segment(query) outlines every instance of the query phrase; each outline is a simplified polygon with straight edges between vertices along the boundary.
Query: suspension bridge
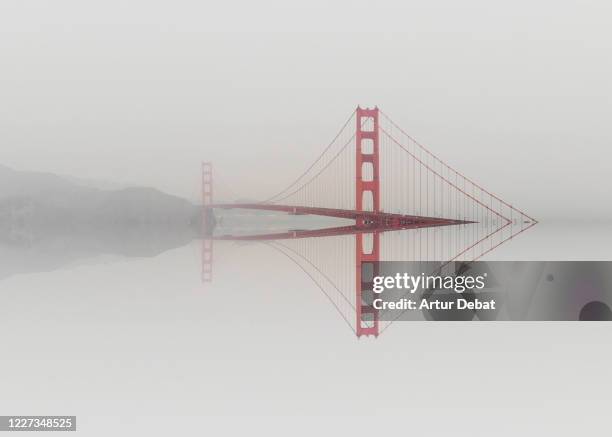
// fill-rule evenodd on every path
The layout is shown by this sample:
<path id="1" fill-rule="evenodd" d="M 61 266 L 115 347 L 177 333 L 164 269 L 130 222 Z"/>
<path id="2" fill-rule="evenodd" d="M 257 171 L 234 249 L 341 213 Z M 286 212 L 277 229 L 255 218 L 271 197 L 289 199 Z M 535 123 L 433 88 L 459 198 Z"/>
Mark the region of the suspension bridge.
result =
<path id="1" fill-rule="evenodd" d="M 213 240 L 261 241 L 276 249 L 302 269 L 325 295 L 357 336 L 377 336 L 393 322 L 380 322 L 378 311 L 373 308 L 369 294 L 371 283 L 362 274 L 362 269 L 369 264 L 375 266 L 380 261 L 412 261 L 467 262 L 476 260 L 535 225 L 537 221 L 522 211 L 495 195 L 447 164 L 408 134 L 380 109 L 356 107 L 334 138 L 302 173 L 282 190 L 265 200 L 255 203 L 214 203 L 212 165 L 208 161 L 202 164 L 203 241 L 202 250 L 202 281 L 212 281 Z M 351 220 L 351 225 L 250 235 L 216 235 L 213 231 L 214 209 L 243 209 L 302 215 L 317 215 Z"/>

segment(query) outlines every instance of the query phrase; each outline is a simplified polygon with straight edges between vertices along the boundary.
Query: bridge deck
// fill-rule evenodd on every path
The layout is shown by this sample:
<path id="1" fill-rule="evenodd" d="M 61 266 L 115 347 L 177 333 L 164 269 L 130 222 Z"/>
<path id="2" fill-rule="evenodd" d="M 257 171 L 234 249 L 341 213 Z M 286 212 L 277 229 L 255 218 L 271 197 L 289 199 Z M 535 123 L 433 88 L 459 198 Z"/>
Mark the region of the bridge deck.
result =
<path id="1" fill-rule="evenodd" d="M 268 234 L 239 236 L 229 235 L 218 236 L 213 238 L 219 240 L 267 240 L 305 238 L 379 232 L 456 225 L 475 223 L 470 221 L 410 215 L 395 214 L 391 213 L 324 208 L 270 204 L 244 204 L 212 204 L 207 208 L 230 209 L 243 209 L 273 211 L 299 215 L 315 215 L 355 220 L 355 225 L 328 228 L 312 230 L 294 230 L 285 232 Z"/>

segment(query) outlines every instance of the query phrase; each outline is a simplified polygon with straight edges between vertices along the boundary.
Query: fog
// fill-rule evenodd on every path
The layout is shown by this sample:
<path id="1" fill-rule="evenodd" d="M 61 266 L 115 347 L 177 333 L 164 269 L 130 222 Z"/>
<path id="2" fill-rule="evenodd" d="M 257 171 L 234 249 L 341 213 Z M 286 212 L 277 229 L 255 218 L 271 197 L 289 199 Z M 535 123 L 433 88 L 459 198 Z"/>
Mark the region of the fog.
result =
<path id="1" fill-rule="evenodd" d="M 541 223 L 512 218 L 518 230 L 528 223 L 529 230 L 497 247 L 487 236 L 483 260 L 611 260 L 612 254 L 611 152 L 612 56 L 611 3 L 602 1 L 321 1 L 147 1 L 5 0 L 0 3 L 0 320 L 6 352 L 2 364 L 0 408 L 8 414 L 77 414 L 79 431 L 88 435 L 185 435 L 203 430 L 240 435 L 264 429 L 267 435 L 296 435 L 343 434 L 364 435 L 403 427 L 456 435 L 574 435 L 609 428 L 610 330 L 606 323 L 394 323 L 382 336 L 357 338 L 341 319 L 356 320 L 354 311 L 341 312 L 363 297 L 356 285 L 355 238 L 292 239 L 298 250 L 281 250 L 279 245 L 214 240 L 214 252 L 207 231 L 215 224 L 213 236 L 318 228 L 325 219 L 297 215 L 277 216 L 217 209 L 214 221 L 199 209 L 201 160 L 214 163 L 214 199 L 265 199 L 283 189 L 316 158 L 357 105 L 377 106 L 445 162 Z M 548 276 L 538 302 L 569 303 L 574 317 L 596 298 L 592 290 L 607 292 L 608 280 L 577 294 L 560 296 Z M 422 247 L 420 229 L 382 234 L 382 257 Z M 317 280 L 323 278 L 337 300 L 350 295 L 346 308 L 337 306 Z M 422 234 L 429 255 L 429 229 Z"/>
<path id="2" fill-rule="evenodd" d="M 519 1 L 506 4 L 478 1 L 362 2 L 261 2 L 129 1 L 85 2 L 73 1 L 5 1 L 0 6 L 0 113 L 1 163 L 20 170 L 44 171 L 129 185 L 147 185 L 196 201 L 199 197 L 199 162 L 207 159 L 214 163 L 216 182 L 247 198 L 261 199 L 283 188 L 317 156 L 356 105 L 379 106 L 409 133 L 475 181 L 539 219 L 612 219 L 607 178 L 611 172 L 609 115 L 612 108 L 612 34 L 607 21 L 612 9 L 608 2 Z"/>

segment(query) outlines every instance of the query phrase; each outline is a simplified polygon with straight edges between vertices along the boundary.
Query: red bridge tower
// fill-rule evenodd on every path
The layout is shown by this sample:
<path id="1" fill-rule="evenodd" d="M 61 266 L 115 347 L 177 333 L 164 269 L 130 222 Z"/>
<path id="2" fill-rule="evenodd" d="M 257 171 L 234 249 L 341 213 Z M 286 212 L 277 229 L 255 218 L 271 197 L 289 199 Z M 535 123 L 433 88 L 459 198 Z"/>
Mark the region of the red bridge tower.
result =
<path id="1" fill-rule="evenodd" d="M 380 212 L 379 148 L 379 112 L 377 107 L 370 109 L 364 109 L 357 107 L 356 115 L 356 211 L 363 211 Z M 378 321 L 378 312 L 372 305 L 372 286 L 373 276 L 377 275 L 380 244 L 380 234 L 375 231 L 371 233 L 356 233 L 356 298 L 355 302 L 356 312 L 356 333 L 358 337 L 362 335 L 378 335 L 379 330 Z M 356 227 L 362 227 L 368 225 L 364 216 L 357 218 Z"/>

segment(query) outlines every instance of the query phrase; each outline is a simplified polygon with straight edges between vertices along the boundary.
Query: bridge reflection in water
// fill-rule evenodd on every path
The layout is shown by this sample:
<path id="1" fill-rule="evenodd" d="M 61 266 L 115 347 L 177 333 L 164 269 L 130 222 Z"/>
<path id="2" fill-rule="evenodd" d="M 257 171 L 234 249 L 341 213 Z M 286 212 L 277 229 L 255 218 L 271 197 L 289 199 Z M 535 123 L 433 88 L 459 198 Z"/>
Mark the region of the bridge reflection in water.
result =
<path id="1" fill-rule="evenodd" d="M 383 325 L 366 292 L 372 286 L 362 276 L 362 266 L 383 261 L 438 261 L 443 263 L 474 261 L 535 225 L 536 220 L 486 190 L 445 163 L 406 133 L 378 108 L 364 109 L 358 107 L 323 151 L 303 173 L 283 190 L 260 203 L 214 203 L 212 164 L 204 163 L 202 169 L 203 228 L 202 279 L 207 282 L 212 280 L 213 240 L 262 241 L 280 251 L 303 270 L 327 297 L 357 336 L 368 335 L 378 336 L 389 324 Z M 299 215 L 314 215 L 351 220 L 351 225 L 313 229 L 299 229 L 249 235 L 215 234 L 215 210 L 242 209 Z"/>

